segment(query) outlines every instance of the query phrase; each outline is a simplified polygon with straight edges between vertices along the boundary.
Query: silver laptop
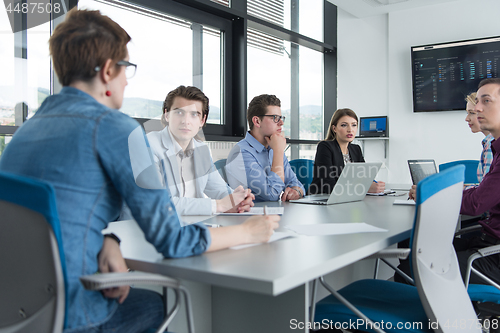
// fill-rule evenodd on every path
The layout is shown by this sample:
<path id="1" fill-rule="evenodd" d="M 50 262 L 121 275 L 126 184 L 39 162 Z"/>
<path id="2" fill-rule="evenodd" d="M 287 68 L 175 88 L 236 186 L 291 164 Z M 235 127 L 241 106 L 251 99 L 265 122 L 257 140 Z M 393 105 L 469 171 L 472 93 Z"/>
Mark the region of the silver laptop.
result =
<path id="1" fill-rule="evenodd" d="M 433 174 L 437 173 L 436 165 L 434 160 L 430 159 L 423 159 L 421 160 L 408 160 L 408 163 L 413 184 L 416 185 L 421 180 Z"/>
<path id="2" fill-rule="evenodd" d="M 330 195 L 313 195 L 297 200 L 290 200 L 290 202 L 297 203 L 327 205 L 359 201 L 363 200 L 368 190 L 380 169 L 382 162 L 374 162 L 372 163 L 347 163 L 342 172 Z"/>

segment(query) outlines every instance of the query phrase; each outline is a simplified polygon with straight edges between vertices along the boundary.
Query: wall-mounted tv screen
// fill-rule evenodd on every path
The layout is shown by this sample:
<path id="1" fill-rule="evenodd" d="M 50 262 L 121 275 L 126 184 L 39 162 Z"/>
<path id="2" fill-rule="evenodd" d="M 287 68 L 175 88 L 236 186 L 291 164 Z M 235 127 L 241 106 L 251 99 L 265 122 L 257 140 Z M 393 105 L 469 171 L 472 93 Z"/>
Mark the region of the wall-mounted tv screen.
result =
<path id="1" fill-rule="evenodd" d="M 498 77 L 500 68 L 500 36 L 478 39 L 437 44 L 411 47 L 412 61 L 413 103 L 414 112 L 448 111 L 453 110 L 465 110 L 465 97 L 472 92 L 476 91 L 479 83 L 482 79 Z"/>

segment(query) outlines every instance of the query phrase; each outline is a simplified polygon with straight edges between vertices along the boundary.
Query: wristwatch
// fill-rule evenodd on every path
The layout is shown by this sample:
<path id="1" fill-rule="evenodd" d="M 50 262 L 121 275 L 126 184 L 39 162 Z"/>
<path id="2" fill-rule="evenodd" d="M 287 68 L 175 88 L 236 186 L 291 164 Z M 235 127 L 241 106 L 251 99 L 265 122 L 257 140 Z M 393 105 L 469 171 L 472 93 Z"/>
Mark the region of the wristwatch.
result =
<path id="1" fill-rule="evenodd" d="M 120 246 L 121 241 L 120 238 L 113 233 L 108 233 L 110 234 L 105 234 L 104 237 L 108 237 L 114 239 Z"/>

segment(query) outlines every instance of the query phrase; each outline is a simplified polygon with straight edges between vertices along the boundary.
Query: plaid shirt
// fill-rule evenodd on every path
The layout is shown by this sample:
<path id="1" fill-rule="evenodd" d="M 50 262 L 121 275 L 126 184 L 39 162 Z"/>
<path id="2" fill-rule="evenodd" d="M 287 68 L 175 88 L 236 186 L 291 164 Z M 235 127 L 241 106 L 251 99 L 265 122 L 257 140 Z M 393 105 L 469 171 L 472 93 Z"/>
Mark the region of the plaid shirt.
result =
<path id="1" fill-rule="evenodd" d="M 493 158 L 493 154 L 491 148 L 491 141 L 494 139 L 491 134 L 488 134 L 482 141 L 483 148 L 481 156 L 480 163 L 478 166 L 477 174 L 478 178 L 478 181 L 481 182 L 483 178 L 488 172 L 490 168 Z"/>

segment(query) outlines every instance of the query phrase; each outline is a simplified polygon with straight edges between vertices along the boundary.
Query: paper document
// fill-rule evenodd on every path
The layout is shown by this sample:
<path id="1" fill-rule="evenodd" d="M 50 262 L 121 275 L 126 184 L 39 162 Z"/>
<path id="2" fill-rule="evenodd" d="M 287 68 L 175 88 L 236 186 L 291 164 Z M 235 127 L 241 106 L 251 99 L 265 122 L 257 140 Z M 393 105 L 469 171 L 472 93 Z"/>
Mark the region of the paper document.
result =
<path id="1" fill-rule="evenodd" d="M 349 234 L 354 233 L 377 232 L 387 232 L 387 230 L 380 228 L 361 222 L 362 223 L 332 223 L 322 224 L 300 225 L 294 225 L 286 226 L 284 227 L 295 232 L 302 235 L 312 236 L 331 235 Z"/>
<path id="2" fill-rule="evenodd" d="M 369 193 L 369 192 L 365 195 L 374 196 L 383 196 L 391 194 L 395 194 L 396 192 L 392 190 L 385 190 L 384 192 L 376 193 Z"/>
<path id="3" fill-rule="evenodd" d="M 264 207 L 251 207 L 249 212 L 237 213 L 218 213 L 215 215 L 264 215 Z M 284 207 L 266 207 L 266 214 L 269 215 L 282 215 L 284 211 Z"/>
<path id="4" fill-rule="evenodd" d="M 275 231 L 267 243 L 269 243 L 285 238 L 290 237 L 294 237 L 297 236 L 293 233 L 288 231 L 282 232 L 277 232 Z M 236 250 L 254 246 L 263 244 L 265 243 L 254 243 L 252 244 L 247 244 L 235 246 L 230 248 L 231 249 Z"/>
<path id="5" fill-rule="evenodd" d="M 396 205 L 415 205 L 415 201 L 413 200 L 395 200 L 393 204 Z"/>

